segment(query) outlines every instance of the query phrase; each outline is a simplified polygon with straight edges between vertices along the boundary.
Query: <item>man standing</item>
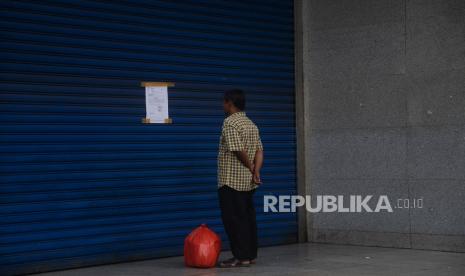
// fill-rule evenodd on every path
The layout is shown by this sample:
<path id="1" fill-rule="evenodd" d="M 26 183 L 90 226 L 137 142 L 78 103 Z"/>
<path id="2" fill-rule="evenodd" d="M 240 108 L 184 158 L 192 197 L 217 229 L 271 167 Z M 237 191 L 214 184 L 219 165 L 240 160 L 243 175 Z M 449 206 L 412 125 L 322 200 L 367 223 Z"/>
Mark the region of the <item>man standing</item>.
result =
<path id="1" fill-rule="evenodd" d="M 261 182 L 259 173 L 263 163 L 263 148 L 257 126 L 245 115 L 245 96 L 243 90 L 231 90 L 224 93 L 224 110 L 227 116 L 223 123 L 218 156 L 218 187 L 219 201 L 224 228 L 228 236 L 233 258 L 220 262 L 219 267 L 249 266 L 254 263 L 257 256 L 257 231 L 255 210 L 253 202 L 253 195 L 255 190 Z"/>

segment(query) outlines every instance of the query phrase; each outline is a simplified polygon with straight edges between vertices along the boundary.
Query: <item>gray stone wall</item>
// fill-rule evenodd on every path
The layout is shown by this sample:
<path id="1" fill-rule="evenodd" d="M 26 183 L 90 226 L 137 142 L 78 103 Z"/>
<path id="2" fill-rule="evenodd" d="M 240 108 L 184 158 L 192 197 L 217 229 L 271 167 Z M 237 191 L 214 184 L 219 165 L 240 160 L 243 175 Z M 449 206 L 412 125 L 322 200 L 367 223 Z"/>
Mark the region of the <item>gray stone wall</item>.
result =
<path id="1" fill-rule="evenodd" d="M 315 195 L 387 194 L 394 203 L 398 199 L 423 199 L 423 209 L 395 208 L 393 213 L 314 213 L 307 216 L 309 241 L 349 244 L 458 251 L 465 251 L 465 0 L 304 0 L 302 5 L 303 58 L 304 92 L 307 98 L 308 128 L 308 167 L 306 192 Z"/>

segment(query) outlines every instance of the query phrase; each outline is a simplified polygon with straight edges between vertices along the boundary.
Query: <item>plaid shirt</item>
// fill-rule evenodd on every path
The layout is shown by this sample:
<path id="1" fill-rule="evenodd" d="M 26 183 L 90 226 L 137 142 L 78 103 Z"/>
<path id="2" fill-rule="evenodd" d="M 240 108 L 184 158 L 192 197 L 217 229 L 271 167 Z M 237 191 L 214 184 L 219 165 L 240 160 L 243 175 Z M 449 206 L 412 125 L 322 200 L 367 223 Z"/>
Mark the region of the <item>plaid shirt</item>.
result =
<path id="1" fill-rule="evenodd" d="M 259 131 L 255 124 L 248 118 L 244 112 L 237 112 L 224 119 L 220 141 L 218 159 L 218 188 L 224 185 L 226 185 L 238 191 L 249 191 L 258 187 L 252 180 L 252 175 L 248 168 L 244 166 L 234 153 L 234 151 L 246 151 L 250 161 L 253 162 L 257 150 L 263 150 L 263 148 L 259 134 Z"/>

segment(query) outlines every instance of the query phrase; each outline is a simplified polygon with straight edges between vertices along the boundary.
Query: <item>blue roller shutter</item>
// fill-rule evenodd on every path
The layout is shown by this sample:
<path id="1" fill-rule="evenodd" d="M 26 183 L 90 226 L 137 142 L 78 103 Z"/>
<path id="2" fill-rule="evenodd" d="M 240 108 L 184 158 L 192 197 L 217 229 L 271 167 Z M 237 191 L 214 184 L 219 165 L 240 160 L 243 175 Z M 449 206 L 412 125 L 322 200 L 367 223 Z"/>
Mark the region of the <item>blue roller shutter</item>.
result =
<path id="1" fill-rule="evenodd" d="M 216 158 L 219 134 L 223 116 L 221 103 L 223 90 L 242 87 L 247 93 L 247 113 L 260 127 L 266 155 L 266 163 L 263 173 L 264 184 L 256 195 L 261 246 L 295 242 L 297 238 L 296 214 L 262 213 L 263 194 L 294 194 L 296 190 L 295 173 L 295 153 L 293 45 L 293 1 L 155 1 L 64 1 L 42 0 L 38 1 L 1 1 L 1 129 L 0 260 L 1 274 L 26 273 L 182 254 L 183 239 L 197 224 L 206 223 L 225 238 L 218 211 L 216 188 Z M 172 81 L 177 85 L 169 90 L 171 125 L 146 125 L 140 123 L 145 114 L 144 90 L 139 81 Z"/>

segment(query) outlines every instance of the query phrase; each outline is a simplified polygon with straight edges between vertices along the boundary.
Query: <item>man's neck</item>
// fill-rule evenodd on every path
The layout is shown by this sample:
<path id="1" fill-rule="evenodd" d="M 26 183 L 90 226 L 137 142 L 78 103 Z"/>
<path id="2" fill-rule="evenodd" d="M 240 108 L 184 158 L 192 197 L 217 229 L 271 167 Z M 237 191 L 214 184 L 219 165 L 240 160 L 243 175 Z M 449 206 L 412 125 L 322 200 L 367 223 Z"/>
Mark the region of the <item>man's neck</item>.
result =
<path id="1" fill-rule="evenodd" d="M 235 110 L 231 110 L 228 115 L 229 116 L 230 116 L 239 112 L 243 112 L 242 111 L 238 109 L 233 109 Z"/>

